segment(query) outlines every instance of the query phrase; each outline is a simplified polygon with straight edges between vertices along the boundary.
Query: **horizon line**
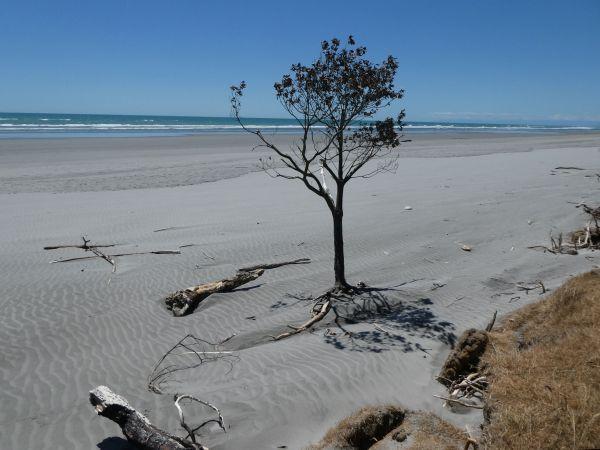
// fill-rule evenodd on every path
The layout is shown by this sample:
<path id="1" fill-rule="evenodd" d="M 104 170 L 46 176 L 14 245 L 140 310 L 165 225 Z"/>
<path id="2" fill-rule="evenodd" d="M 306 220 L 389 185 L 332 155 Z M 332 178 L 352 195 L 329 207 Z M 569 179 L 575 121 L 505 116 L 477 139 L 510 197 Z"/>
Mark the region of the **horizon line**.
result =
<path id="1" fill-rule="evenodd" d="M 575 119 L 571 120 L 546 118 L 532 119 L 515 119 L 515 121 L 503 121 L 502 119 L 484 118 L 461 118 L 457 116 L 456 120 L 443 119 L 439 120 L 430 119 L 424 120 L 405 120 L 405 124 L 415 123 L 446 124 L 469 124 L 518 125 L 522 126 L 526 125 L 551 126 L 561 125 L 570 126 L 577 126 L 577 124 L 584 126 L 600 126 L 600 120 L 590 119 Z M 93 116 L 152 117 L 194 118 L 236 119 L 231 116 L 207 115 L 158 114 L 112 113 L 83 113 L 61 112 L 44 112 L 0 111 L 1 115 L 17 114 L 24 115 L 28 114 L 35 115 L 61 115 L 84 116 Z M 294 121 L 294 119 L 289 117 L 249 116 L 241 118 L 243 119 L 287 120 Z"/>

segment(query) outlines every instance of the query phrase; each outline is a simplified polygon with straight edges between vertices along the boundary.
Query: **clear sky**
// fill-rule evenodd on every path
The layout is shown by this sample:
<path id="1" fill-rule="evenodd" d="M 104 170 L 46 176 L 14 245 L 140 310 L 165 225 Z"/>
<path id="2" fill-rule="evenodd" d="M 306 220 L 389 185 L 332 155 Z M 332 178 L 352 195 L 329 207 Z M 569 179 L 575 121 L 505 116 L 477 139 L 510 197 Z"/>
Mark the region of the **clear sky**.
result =
<path id="1" fill-rule="evenodd" d="M 274 99 L 272 85 L 295 62 L 310 62 L 318 53 L 320 40 L 352 34 L 369 49 L 369 56 L 379 61 L 390 53 L 399 59 L 398 85 L 407 89 L 402 105 L 408 112 L 407 120 L 458 120 L 516 122 L 600 122 L 600 0 L 540 1 L 475 0 L 429 1 L 304 0 L 300 1 L 114 0 L 90 1 L 84 0 L 2 0 L 0 11 L 0 111 L 229 116 L 228 86 L 243 79 L 249 85 L 244 107 L 245 116 L 286 117 Z"/>

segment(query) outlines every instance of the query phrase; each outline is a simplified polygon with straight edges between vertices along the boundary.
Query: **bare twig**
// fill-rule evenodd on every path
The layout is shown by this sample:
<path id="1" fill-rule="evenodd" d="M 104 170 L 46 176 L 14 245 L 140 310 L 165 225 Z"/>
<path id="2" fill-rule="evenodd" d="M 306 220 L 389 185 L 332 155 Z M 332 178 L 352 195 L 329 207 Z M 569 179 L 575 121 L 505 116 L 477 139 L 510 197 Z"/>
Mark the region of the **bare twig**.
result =
<path id="1" fill-rule="evenodd" d="M 262 264 L 246 267 L 238 269 L 238 272 L 249 272 L 260 269 L 265 269 L 263 270 L 277 268 L 283 266 L 289 265 L 306 264 L 310 263 L 312 261 L 308 258 L 295 259 L 295 260 L 273 263 Z"/>
<path id="2" fill-rule="evenodd" d="M 541 294 L 546 293 L 546 289 L 545 286 L 541 280 L 537 280 L 534 285 L 529 286 L 522 283 L 517 283 L 516 287 L 519 290 L 525 291 L 527 293 L 532 290 L 541 289 Z"/>
<path id="3" fill-rule="evenodd" d="M 488 324 L 487 325 L 485 329 L 488 332 L 490 332 L 492 329 L 494 325 L 497 315 L 497 311 L 495 311 L 492 318 Z"/>
<path id="4" fill-rule="evenodd" d="M 217 363 L 227 363 L 228 369 L 224 372 L 227 373 L 232 369 L 233 362 L 239 358 L 234 352 L 222 351 L 219 346 L 231 339 L 234 335 L 230 336 L 216 344 L 196 337 L 194 335 L 188 334 L 181 339 L 174 345 L 157 361 L 147 379 L 147 389 L 158 394 L 163 394 L 163 384 L 178 372 L 203 366 L 204 364 Z"/>
<path id="5" fill-rule="evenodd" d="M 436 395 L 432 395 L 435 397 L 446 401 L 446 402 L 459 404 L 460 405 L 466 407 L 478 409 L 483 409 L 483 405 L 477 405 L 469 403 L 466 403 L 460 400 L 442 396 Z"/>

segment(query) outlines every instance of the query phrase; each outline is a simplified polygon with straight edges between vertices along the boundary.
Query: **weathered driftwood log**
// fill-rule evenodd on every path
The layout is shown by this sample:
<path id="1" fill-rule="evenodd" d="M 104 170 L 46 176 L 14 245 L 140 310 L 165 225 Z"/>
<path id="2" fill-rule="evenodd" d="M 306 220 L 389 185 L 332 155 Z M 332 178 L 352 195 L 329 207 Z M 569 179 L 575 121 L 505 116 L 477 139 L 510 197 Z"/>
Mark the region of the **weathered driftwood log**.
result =
<path id="1" fill-rule="evenodd" d="M 288 265 L 307 264 L 312 261 L 308 258 L 302 258 L 294 260 L 275 263 L 261 264 L 257 265 L 238 269 L 238 272 L 248 272 L 260 269 L 271 269 L 280 267 Z"/>
<path id="2" fill-rule="evenodd" d="M 90 402 L 95 408 L 98 414 L 103 416 L 117 423 L 121 428 L 127 440 L 144 450 L 208 450 L 207 448 L 170 434 L 154 426 L 150 422 L 144 415 L 137 411 L 122 397 L 115 393 L 109 388 L 105 386 L 99 386 L 90 392 Z"/>
<path id="3" fill-rule="evenodd" d="M 178 317 L 192 313 L 201 301 L 214 293 L 229 292 L 249 282 L 256 280 L 264 273 L 264 269 L 258 269 L 247 272 L 239 272 L 233 277 L 214 282 L 207 283 L 185 289 L 174 293 L 168 296 L 165 300 L 168 309 L 172 311 L 173 315 Z"/>
<path id="4" fill-rule="evenodd" d="M 447 386 L 450 386 L 455 381 L 477 370 L 480 358 L 484 352 L 489 339 L 487 334 L 484 330 L 468 329 L 462 334 L 454 348 L 446 360 L 438 377 L 438 381 Z"/>

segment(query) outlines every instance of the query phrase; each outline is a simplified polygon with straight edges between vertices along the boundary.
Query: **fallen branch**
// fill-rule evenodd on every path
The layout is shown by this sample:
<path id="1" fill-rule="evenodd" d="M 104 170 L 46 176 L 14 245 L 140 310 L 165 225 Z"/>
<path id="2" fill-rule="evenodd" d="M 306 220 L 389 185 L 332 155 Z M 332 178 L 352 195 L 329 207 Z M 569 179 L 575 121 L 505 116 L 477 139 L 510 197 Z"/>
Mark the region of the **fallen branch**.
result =
<path id="1" fill-rule="evenodd" d="M 104 256 L 112 258 L 124 256 L 140 255 L 153 254 L 161 255 L 170 254 L 181 254 L 181 251 L 167 250 L 157 250 L 159 251 L 137 252 L 125 253 L 106 255 Z M 99 257 L 105 259 L 104 257 L 99 255 L 91 256 L 69 258 L 63 259 L 50 261 L 50 264 L 57 263 L 61 263 L 82 260 L 93 259 Z"/>
<path id="2" fill-rule="evenodd" d="M 551 249 L 546 246 L 540 245 L 536 245 L 532 246 L 529 246 L 526 248 L 534 250 L 540 249 L 551 253 L 556 254 L 557 252 Z"/>
<path id="3" fill-rule="evenodd" d="M 85 236 L 82 236 L 83 244 L 79 245 L 74 244 L 64 245 L 46 246 L 42 248 L 45 250 L 51 250 L 67 248 L 74 248 L 81 249 L 87 252 L 91 252 L 95 255 L 93 256 L 76 257 L 50 261 L 50 264 L 56 263 L 60 263 L 98 258 L 104 259 L 106 261 L 112 266 L 112 273 L 115 273 L 117 268 L 115 257 L 123 256 L 149 254 L 180 254 L 180 251 L 162 250 L 146 252 L 138 252 L 114 254 L 110 255 L 98 249 L 103 248 L 114 247 L 121 244 L 106 244 L 102 245 L 90 244 L 90 240 L 86 239 Z"/>
<path id="4" fill-rule="evenodd" d="M 308 258 L 301 258 L 295 260 L 275 263 L 267 264 L 261 264 L 253 266 L 246 267 L 238 269 L 238 272 L 249 272 L 261 269 L 263 270 L 276 268 L 283 266 L 290 265 L 303 264 L 307 264 L 312 261 Z"/>
<path id="5" fill-rule="evenodd" d="M 321 305 L 317 312 L 313 316 L 310 320 L 301 325 L 296 327 L 292 326 L 288 326 L 293 329 L 292 331 L 286 332 L 273 337 L 274 340 L 280 340 L 288 337 L 302 332 L 311 328 L 315 324 L 324 318 L 331 309 L 331 303 L 330 294 L 326 294 L 326 299 Z M 319 302 L 317 302 L 313 307 L 313 311 L 317 306 Z"/>
<path id="6" fill-rule="evenodd" d="M 88 250 L 92 247 L 99 248 L 103 248 L 114 247 L 119 245 L 121 244 L 109 244 L 99 245 L 101 244 L 88 245 L 86 244 L 90 241 L 83 241 L 87 243 L 85 243 L 81 245 L 71 244 L 64 245 L 46 246 L 42 248 L 45 250 L 51 250 L 69 248 L 75 248 L 79 249 Z"/>
<path id="7" fill-rule="evenodd" d="M 172 311 L 173 315 L 177 317 L 184 316 L 193 312 L 200 302 L 212 294 L 232 291 L 238 287 L 255 280 L 264 273 L 264 269 L 259 269 L 248 272 L 239 272 L 233 277 L 214 282 L 207 283 L 191 287 L 171 294 L 164 300 L 168 309 Z"/>
<path id="8" fill-rule="evenodd" d="M 556 238 L 550 233 L 551 248 L 544 246 L 540 245 L 536 245 L 527 247 L 529 249 L 543 249 L 545 253 L 547 251 L 554 254 L 562 254 L 577 255 L 578 252 L 574 245 L 563 242 L 563 235 L 561 232 Z"/>
<path id="9" fill-rule="evenodd" d="M 555 170 L 581 170 L 579 171 L 585 170 L 585 169 L 577 167 L 571 166 L 559 166 L 554 169 Z"/>
<path id="10" fill-rule="evenodd" d="M 98 386 L 90 392 L 89 398 L 91 403 L 95 408 L 98 414 L 103 416 L 113 421 L 119 425 L 128 441 L 144 450 L 208 450 L 204 446 L 170 434 L 152 425 L 148 419 L 142 414 L 129 405 L 126 399 L 115 393 L 109 388 L 105 386 Z"/>

